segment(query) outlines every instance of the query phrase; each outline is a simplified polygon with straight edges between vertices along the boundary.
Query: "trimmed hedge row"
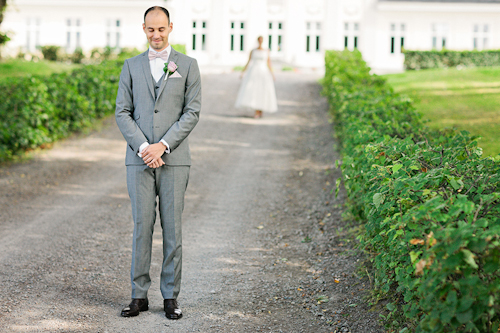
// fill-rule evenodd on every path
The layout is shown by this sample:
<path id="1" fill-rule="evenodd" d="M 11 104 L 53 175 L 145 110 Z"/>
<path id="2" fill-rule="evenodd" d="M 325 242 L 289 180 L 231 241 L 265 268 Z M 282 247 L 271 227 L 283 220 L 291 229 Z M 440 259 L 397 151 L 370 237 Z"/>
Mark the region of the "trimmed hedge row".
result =
<path id="1" fill-rule="evenodd" d="M 328 98 L 343 156 L 342 163 L 343 179 L 348 195 L 346 206 L 353 216 L 364 223 L 364 233 L 359 237 L 361 247 L 371 255 L 374 272 L 374 286 L 379 293 L 390 300 L 386 325 L 394 332 L 497 332 L 500 322 L 500 195 L 500 165 L 492 158 L 481 158 L 482 153 L 474 138 L 466 132 L 430 130 L 424 123 L 408 98 L 395 93 L 382 78 L 371 75 L 359 52 L 328 51 L 325 58 L 326 71 L 323 81 L 324 93 Z"/>
<path id="2" fill-rule="evenodd" d="M 5 161 L 26 150 L 35 148 L 67 136 L 72 133 L 90 125 L 95 120 L 113 112 L 115 103 L 117 87 L 122 64 L 118 62 L 110 62 L 97 65 L 85 66 L 69 73 L 55 74 L 48 76 L 35 76 L 19 78 L 13 78 L 5 82 L 0 83 L 0 116 L 2 124 L 0 131 L 0 161 Z"/>
<path id="3" fill-rule="evenodd" d="M 420 69 L 439 68 L 462 66 L 468 67 L 477 66 L 500 66 L 500 50 L 472 51 L 453 51 L 449 50 L 435 51 L 420 51 L 404 50 L 405 58 L 404 65 L 406 69 L 416 70 Z"/>
<path id="4" fill-rule="evenodd" d="M 124 59 L 135 56 L 138 52 L 122 50 L 117 61 L 109 61 L 96 65 L 88 65 L 75 70 L 70 73 L 54 74 L 47 76 L 37 75 L 29 77 L 15 78 L 0 82 L 0 114 L 2 125 L 0 129 L 0 162 L 8 160 L 29 149 L 36 148 L 60 139 L 91 125 L 93 121 L 114 112 L 119 78 Z M 173 48 L 182 53 L 186 53 L 185 44 L 174 44 Z"/>

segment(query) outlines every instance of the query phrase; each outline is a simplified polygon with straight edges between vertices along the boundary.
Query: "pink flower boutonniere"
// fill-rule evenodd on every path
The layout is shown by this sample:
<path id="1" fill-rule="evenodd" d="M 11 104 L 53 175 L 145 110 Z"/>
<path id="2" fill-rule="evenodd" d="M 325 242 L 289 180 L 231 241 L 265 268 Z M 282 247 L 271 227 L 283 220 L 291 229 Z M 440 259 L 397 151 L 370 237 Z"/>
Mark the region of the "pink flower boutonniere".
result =
<path id="1" fill-rule="evenodd" d="M 163 70 L 167 75 L 166 74 L 165 79 L 166 81 L 167 77 L 175 73 L 178 67 L 173 61 L 171 61 L 167 64 L 166 62 Z"/>

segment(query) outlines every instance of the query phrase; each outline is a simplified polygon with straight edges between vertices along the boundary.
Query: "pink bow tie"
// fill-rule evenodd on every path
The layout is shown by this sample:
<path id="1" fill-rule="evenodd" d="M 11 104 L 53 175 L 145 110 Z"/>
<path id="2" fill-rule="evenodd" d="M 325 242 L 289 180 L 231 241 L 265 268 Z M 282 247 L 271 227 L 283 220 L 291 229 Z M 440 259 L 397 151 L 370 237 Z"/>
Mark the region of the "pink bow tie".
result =
<path id="1" fill-rule="evenodd" d="M 168 53 L 165 48 L 165 50 L 161 51 L 162 52 L 157 52 L 150 50 L 148 54 L 148 56 L 149 60 L 153 60 L 157 58 L 161 58 L 162 60 L 167 61 L 168 59 Z"/>

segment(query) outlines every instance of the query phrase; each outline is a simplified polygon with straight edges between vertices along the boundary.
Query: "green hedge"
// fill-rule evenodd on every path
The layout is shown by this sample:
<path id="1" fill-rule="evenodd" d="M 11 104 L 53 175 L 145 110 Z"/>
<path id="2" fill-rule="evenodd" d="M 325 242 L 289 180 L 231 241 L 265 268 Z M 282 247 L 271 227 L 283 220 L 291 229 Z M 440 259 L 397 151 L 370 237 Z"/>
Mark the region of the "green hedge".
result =
<path id="1" fill-rule="evenodd" d="M 70 73 L 54 74 L 47 76 L 37 75 L 29 77 L 13 78 L 0 82 L 0 114 L 2 125 L 0 129 L 0 161 L 6 161 L 27 150 L 36 148 L 64 137 L 91 125 L 94 120 L 114 112 L 116 95 L 120 73 L 124 59 L 137 55 L 140 51 L 123 49 L 116 61 L 109 61 L 96 65 L 86 65 Z M 172 45 L 180 52 L 185 53 L 185 45 L 181 44 Z"/>
<path id="2" fill-rule="evenodd" d="M 44 45 L 46 46 L 41 46 L 40 49 L 45 60 L 54 61 L 56 61 L 60 59 L 60 57 L 61 47 L 56 45 Z"/>
<path id="3" fill-rule="evenodd" d="M 0 83 L 0 116 L 2 124 L 0 131 L 0 161 L 8 160 L 28 149 L 32 149 L 67 136 L 72 133 L 90 125 L 94 120 L 114 111 L 117 88 L 122 63 L 116 62 L 111 62 L 98 65 L 86 66 L 75 70 L 70 73 L 54 74 L 47 76 L 37 76 L 17 78 L 13 78 L 8 81 Z"/>
<path id="4" fill-rule="evenodd" d="M 323 82 L 324 92 L 328 99 L 341 146 L 343 179 L 348 196 L 346 207 L 353 216 L 364 223 L 364 231 L 360 238 L 360 244 L 371 256 L 373 264 L 374 285 L 378 293 L 389 299 L 386 323 L 392 332 L 497 332 L 500 321 L 500 194 L 497 189 L 500 184 L 500 165 L 493 158 L 481 158 L 481 151 L 476 142 L 467 132 L 445 131 L 434 131 L 426 127 L 408 98 L 397 94 L 379 77 L 371 75 L 359 52 L 328 51 L 325 58 L 326 70 Z"/>
<path id="5" fill-rule="evenodd" d="M 186 54 L 186 48 L 185 44 L 172 44 L 172 47 L 177 51 L 181 53 Z"/>
<path id="6" fill-rule="evenodd" d="M 500 66 L 500 50 L 472 51 L 452 51 L 448 50 L 436 51 L 420 51 L 404 50 L 405 60 L 404 64 L 406 69 L 413 70 L 435 68 L 441 68 L 461 66 L 469 67 L 474 66 Z"/>

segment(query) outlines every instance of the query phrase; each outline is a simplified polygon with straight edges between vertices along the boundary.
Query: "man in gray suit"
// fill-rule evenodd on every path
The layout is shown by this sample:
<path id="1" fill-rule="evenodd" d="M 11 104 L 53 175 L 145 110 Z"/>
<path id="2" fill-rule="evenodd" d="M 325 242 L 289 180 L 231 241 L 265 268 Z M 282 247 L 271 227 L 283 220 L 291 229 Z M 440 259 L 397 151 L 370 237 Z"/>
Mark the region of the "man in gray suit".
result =
<path id="1" fill-rule="evenodd" d="M 150 268 L 153 230 L 156 217 L 156 205 L 158 200 L 163 239 L 163 259 L 160 283 L 166 317 L 170 319 L 178 319 L 183 317 L 176 300 L 180 290 L 181 278 L 181 218 L 184 202 L 184 194 L 187 186 L 191 161 L 187 137 L 198 122 L 201 105 L 201 85 L 199 69 L 196 60 L 177 52 L 169 45 L 168 37 L 173 28 L 167 9 L 157 6 L 148 9 L 144 15 L 143 29 L 148 39 L 150 47 L 148 51 L 125 61 L 121 74 L 116 103 L 116 122 L 128 145 L 126 154 L 127 182 L 134 222 L 132 261 L 131 270 L 132 301 L 120 314 L 125 317 L 137 316 L 142 311 L 148 310 L 147 293 L 151 283 L 149 272 Z"/>

